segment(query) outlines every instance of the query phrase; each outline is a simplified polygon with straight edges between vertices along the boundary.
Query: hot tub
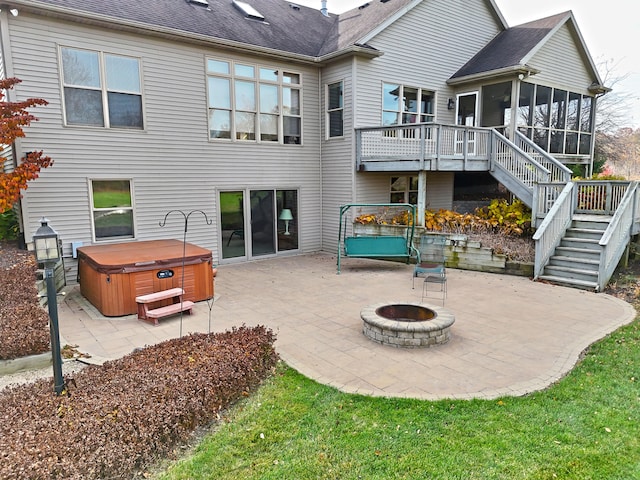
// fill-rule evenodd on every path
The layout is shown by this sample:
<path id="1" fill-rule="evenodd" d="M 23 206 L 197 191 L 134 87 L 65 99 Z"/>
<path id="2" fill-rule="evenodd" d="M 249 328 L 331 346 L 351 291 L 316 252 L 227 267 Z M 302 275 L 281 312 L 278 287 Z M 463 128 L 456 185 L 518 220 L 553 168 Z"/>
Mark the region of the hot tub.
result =
<path id="1" fill-rule="evenodd" d="M 104 316 L 119 316 L 137 313 L 136 296 L 152 293 L 177 287 L 183 287 L 185 291 L 184 300 L 190 300 L 195 302 L 213 298 L 214 294 L 214 273 L 211 251 L 189 243 L 184 244 L 184 260 L 183 258 L 183 241 L 170 239 L 120 243 L 116 244 L 86 246 L 78 248 L 78 269 L 81 292 Z M 182 268 L 184 262 L 184 287 L 182 283 Z"/>

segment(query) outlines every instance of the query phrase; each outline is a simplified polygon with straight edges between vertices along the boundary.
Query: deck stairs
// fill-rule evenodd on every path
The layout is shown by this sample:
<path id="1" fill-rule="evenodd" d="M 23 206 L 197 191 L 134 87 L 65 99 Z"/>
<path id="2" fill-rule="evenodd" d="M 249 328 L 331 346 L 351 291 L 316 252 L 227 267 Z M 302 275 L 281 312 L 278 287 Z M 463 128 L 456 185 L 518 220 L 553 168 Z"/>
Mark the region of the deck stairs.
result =
<path id="1" fill-rule="evenodd" d="M 512 138 L 507 138 L 495 129 L 431 123 L 423 124 L 357 128 L 356 169 L 363 172 L 430 171 L 487 171 L 532 210 L 532 226 L 536 228 L 534 236 L 536 246 L 534 278 L 577 288 L 602 291 L 622 259 L 628 259 L 629 245 L 633 238 L 640 236 L 640 181 L 574 181 L 570 169 L 519 132 L 515 132 Z M 418 206 L 418 218 L 422 218 L 425 204 Z"/>
<path id="2" fill-rule="evenodd" d="M 543 273 L 537 279 L 557 284 L 587 290 L 597 290 L 599 270 L 602 250 L 599 243 L 611 220 L 611 216 L 601 215 L 575 214 L 569 227 L 544 269 Z"/>

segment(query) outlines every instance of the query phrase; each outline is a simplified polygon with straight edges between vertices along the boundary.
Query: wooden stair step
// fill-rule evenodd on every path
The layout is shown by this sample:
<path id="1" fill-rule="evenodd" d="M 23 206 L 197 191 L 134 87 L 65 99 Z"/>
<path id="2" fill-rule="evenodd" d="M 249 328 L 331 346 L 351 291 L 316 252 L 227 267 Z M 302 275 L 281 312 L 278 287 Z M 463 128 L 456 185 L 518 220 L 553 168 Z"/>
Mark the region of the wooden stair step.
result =
<path id="1" fill-rule="evenodd" d="M 147 316 L 153 318 L 159 318 L 167 316 L 178 313 L 182 311 L 188 311 L 192 309 L 195 304 L 191 301 L 184 301 L 181 303 L 177 303 L 149 310 L 147 313 Z"/>

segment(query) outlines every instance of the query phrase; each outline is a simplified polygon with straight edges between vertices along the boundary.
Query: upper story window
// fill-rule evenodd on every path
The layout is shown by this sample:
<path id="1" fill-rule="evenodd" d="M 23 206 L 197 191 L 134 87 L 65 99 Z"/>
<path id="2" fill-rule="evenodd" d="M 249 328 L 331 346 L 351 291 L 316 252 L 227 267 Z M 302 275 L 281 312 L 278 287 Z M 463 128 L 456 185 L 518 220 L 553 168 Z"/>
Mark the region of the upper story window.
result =
<path id="1" fill-rule="evenodd" d="M 343 96 L 343 82 L 341 81 L 327 85 L 327 113 L 328 137 L 341 137 L 344 135 L 343 126 L 344 117 L 343 116 L 344 109 Z"/>
<path id="2" fill-rule="evenodd" d="M 112 180 L 91 180 L 91 200 L 94 236 L 95 240 L 104 240 L 134 237 L 134 217 L 131 186 L 131 181 L 127 179 L 116 179 Z"/>
<path id="3" fill-rule="evenodd" d="M 396 84 L 383 83 L 383 111 L 382 122 L 383 126 L 428 122 L 435 122 L 435 93 L 430 90 L 412 87 Z"/>
<path id="4" fill-rule="evenodd" d="M 549 153 L 569 155 L 591 155 L 592 136 L 593 102 L 591 96 L 529 83 L 521 83 L 518 110 L 517 124 L 520 131 Z"/>
<path id="5" fill-rule="evenodd" d="M 209 134 L 210 139 L 227 139 L 241 141 L 254 141 L 290 144 L 301 144 L 302 113 L 301 109 L 302 87 L 300 74 L 245 63 L 211 59 L 207 59 L 208 84 Z"/>
<path id="6" fill-rule="evenodd" d="M 94 51 L 63 47 L 61 51 L 62 76 L 64 95 L 64 107 L 66 124 L 118 128 L 143 128 L 143 123 L 140 63 L 139 59 Z"/>

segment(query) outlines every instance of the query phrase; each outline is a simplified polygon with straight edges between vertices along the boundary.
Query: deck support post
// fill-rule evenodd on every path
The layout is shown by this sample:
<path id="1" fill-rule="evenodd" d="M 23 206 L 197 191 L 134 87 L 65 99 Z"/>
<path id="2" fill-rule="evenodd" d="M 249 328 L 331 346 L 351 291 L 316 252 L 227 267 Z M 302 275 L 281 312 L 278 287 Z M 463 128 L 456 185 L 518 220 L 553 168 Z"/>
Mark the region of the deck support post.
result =
<path id="1" fill-rule="evenodd" d="M 424 169 L 418 172 L 418 193 L 417 214 L 417 218 L 414 225 L 418 226 L 423 227 L 424 223 L 426 207 L 427 183 L 427 173 Z"/>

